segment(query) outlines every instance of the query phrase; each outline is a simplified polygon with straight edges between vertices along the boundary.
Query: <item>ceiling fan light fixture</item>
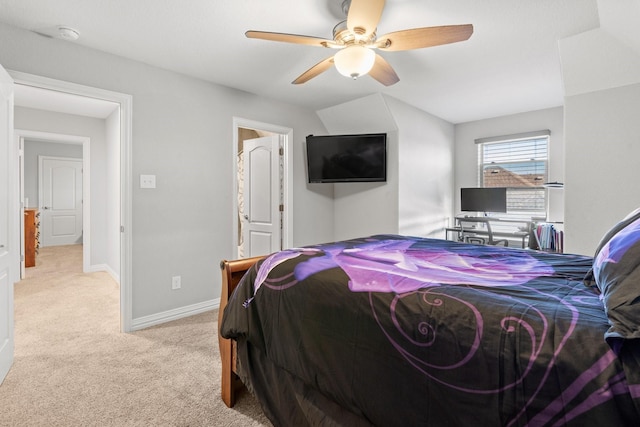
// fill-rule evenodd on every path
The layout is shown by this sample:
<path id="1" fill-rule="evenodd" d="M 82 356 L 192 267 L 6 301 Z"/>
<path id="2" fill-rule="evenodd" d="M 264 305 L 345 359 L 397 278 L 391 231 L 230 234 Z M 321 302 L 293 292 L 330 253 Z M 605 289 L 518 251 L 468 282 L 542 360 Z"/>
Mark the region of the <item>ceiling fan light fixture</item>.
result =
<path id="1" fill-rule="evenodd" d="M 375 60 L 375 53 L 372 49 L 359 45 L 351 45 L 337 52 L 334 58 L 335 65 L 340 74 L 355 79 L 363 75 L 366 75 L 373 67 Z"/>

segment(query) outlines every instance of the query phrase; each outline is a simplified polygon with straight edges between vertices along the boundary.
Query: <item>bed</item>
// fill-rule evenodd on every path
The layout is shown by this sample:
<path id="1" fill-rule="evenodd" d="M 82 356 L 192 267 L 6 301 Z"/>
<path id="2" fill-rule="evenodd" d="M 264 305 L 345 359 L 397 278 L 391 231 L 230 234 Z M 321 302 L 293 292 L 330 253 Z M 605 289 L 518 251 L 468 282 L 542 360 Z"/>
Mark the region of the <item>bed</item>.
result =
<path id="1" fill-rule="evenodd" d="M 219 329 L 223 367 L 223 398 L 231 406 L 237 378 L 258 398 L 267 417 L 277 426 L 445 426 L 638 425 L 640 418 L 640 336 L 638 315 L 630 313 L 639 299 L 640 276 L 629 257 L 640 260 L 640 244 L 629 244 L 628 229 L 635 224 L 636 236 L 640 236 L 640 212 L 622 221 L 604 238 L 594 258 L 397 235 L 381 235 L 286 250 L 264 258 L 222 263 L 224 282 Z M 627 294 L 628 304 L 618 313 L 622 294 Z M 624 273 L 611 271 L 625 264 Z"/>

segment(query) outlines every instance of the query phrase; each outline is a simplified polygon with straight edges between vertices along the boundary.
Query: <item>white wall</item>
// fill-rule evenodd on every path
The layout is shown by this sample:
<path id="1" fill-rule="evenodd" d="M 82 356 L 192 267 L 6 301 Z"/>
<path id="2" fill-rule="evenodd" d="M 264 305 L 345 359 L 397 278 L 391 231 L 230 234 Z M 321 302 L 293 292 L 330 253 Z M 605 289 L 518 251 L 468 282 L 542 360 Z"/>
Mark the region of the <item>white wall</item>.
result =
<path id="1" fill-rule="evenodd" d="M 293 157 L 293 245 L 301 245 L 331 239 L 333 235 L 332 223 L 324 219 L 333 213 L 333 202 L 323 194 L 307 191 L 303 151 L 304 136 L 326 132 L 315 113 L 300 107 L 277 102 L 227 87 L 213 84 L 63 41 L 47 38 L 2 24 L 0 28 L 0 59 L 4 68 L 133 95 L 133 128 L 132 159 L 133 169 L 132 282 L 134 327 L 139 319 L 198 304 L 213 304 L 220 294 L 219 260 L 232 257 L 232 210 L 228 202 L 235 194 L 231 184 L 233 167 L 232 136 L 234 116 L 294 129 Z M 156 174 L 157 189 L 139 189 L 136 182 L 140 174 Z M 175 291 L 170 288 L 173 275 L 182 275 L 182 289 Z"/>
<path id="2" fill-rule="evenodd" d="M 630 36 L 638 33 L 637 19 L 640 9 L 627 3 L 599 1 L 598 5 L 603 17 L 601 25 L 607 27 L 581 33 L 559 41 L 559 48 L 565 91 L 566 178 L 565 183 L 565 251 L 592 256 L 603 234 L 631 211 L 640 206 L 640 188 L 637 184 L 640 167 L 640 121 L 637 116 L 640 109 L 640 57 L 637 38 Z"/>
<path id="3" fill-rule="evenodd" d="M 454 174 L 453 169 L 454 125 L 391 97 L 386 96 L 385 99 L 399 129 L 398 182 L 398 228 L 399 234 L 439 238 L 445 238 L 444 228 L 448 226 L 448 220 L 452 215 L 453 200 L 452 195 Z"/>
<path id="4" fill-rule="evenodd" d="M 616 88 L 567 97 L 565 101 L 566 147 L 567 164 L 565 189 L 566 203 L 565 247 L 567 252 L 592 255 L 601 238 L 609 229 L 630 212 L 640 206 L 640 189 L 639 183 L 640 161 L 640 121 L 637 116 L 640 111 L 640 83 Z"/>
<path id="5" fill-rule="evenodd" d="M 387 183 L 348 183 L 334 184 L 334 239 L 338 240 L 380 233 L 395 233 L 427 237 L 444 237 L 444 229 L 451 214 L 452 204 L 454 125 L 389 96 L 375 94 L 322 110 L 318 112 L 329 132 L 334 134 L 386 132 L 388 146 Z"/>
<path id="6" fill-rule="evenodd" d="M 333 186 L 334 208 L 334 230 L 333 241 L 382 233 L 398 233 L 398 136 L 397 127 L 382 95 L 375 94 L 318 111 L 318 115 L 322 120 L 329 134 L 387 133 L 387 181 L 383 183 L 355 183 L 313 184 Z"/>
<path id="7" fill-rule="evenodd" d="M 564 145 L 563 107 L 553 108 L 465 123 L 457 124 L 455 128 L 456 135 L 455 152 L 455 188 L 454 192 L 455 206 L 454 211 L 457 215 L 460 211 L 460 187 L 477 187 L 477 170 L 478 154 L 475 139 L 486 137 L 499 136 L 547 129 L 551 131 L 549 143 L 549 181 L 564 182 Z M 565 191 L 558 189 L 548 189 L 549 204 L 548 221 L 564 222 L 564 201 Z"/>

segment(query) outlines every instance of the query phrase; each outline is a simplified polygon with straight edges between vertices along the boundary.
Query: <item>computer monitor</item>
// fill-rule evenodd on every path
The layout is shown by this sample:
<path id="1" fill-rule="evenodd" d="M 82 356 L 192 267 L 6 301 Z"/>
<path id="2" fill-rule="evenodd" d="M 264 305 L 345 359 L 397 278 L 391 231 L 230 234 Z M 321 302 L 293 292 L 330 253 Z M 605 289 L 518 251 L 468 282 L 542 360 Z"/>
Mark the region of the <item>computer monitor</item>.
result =
<path id="1" fill-rule="evenodd" d="M 485 188 L 461 188 L 461 211 L 484 212 L 494 212 L 503 213 L 507 212 L 506 191 L 507 189 L 503 187 L 490 187 Z"/>

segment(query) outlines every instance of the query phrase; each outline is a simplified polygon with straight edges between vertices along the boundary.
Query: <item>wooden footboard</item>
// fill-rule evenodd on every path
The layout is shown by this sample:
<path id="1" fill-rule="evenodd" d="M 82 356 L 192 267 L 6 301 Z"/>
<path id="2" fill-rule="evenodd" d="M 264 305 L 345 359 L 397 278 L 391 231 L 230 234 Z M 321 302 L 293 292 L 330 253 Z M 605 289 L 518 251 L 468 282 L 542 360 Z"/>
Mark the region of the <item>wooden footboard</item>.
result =
<path id="1" fill-rule="evenodd" d="M 225 260 L 221 261 L 220 266 L 222 273 L 222 285 L 218 321 L 218 336 L 220 353 L 222 365 L 221 395 L 224 402 L 229 408 L 235 405 L 235 392 L 237 387 L 242 385 L 236 373 L 236 358 L 235 341 L 223 338 L 220 334 L 220 326 L 222 319 L 224 309 L 228 302 L 228 300 L 234 290 L 247 270 L 257 262 L 265 257 L 262 256 L 229 261 Z"/>

